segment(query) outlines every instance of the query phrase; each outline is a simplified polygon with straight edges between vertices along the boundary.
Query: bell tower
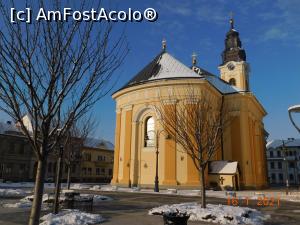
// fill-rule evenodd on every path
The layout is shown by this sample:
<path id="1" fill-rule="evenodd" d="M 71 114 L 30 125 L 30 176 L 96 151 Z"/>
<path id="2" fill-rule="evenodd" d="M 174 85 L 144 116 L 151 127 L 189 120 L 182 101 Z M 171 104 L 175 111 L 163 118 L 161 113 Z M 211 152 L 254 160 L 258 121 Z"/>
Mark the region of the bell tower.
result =
<path id="1" fill-rule="evenodd" d="M 234 28 L 234 21 L 232 17 L 230 20 L 230 30 L 227 32 L 225 42 L 225 48 L 222 54 L 222 64 L 218 67 L 220 71 L 221 78 L 229 83 L 233 86 L 237 87 L 243 91 L 249 91 L 249 65 L 246 61 L 246 51 L 242 48 L 242 44 L 239 37 L 239 33 Z"/>

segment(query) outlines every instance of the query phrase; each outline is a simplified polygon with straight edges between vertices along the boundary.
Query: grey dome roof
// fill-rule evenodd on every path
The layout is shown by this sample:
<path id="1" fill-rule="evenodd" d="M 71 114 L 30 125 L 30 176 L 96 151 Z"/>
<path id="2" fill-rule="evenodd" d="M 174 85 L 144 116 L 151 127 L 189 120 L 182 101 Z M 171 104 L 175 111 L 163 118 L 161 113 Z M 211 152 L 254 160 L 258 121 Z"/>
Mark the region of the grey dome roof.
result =
<path id="1" fill-rule="evenodd" d="M 166 79 L 183 79 L 190 78 L 201 79 L 205 79 L 219 91 L 224 94 L 240 92 L 241 91 L 237 88 L 224 81 L 218 77 L 207 71 L 199 67 L 196 68 L 201 72 L 197 73 L 192 69 L 184 64 L 168 53 L 164 51 L 162 51 L 147 65 L 121 88 L 120 90 L 143 83 Z"/>

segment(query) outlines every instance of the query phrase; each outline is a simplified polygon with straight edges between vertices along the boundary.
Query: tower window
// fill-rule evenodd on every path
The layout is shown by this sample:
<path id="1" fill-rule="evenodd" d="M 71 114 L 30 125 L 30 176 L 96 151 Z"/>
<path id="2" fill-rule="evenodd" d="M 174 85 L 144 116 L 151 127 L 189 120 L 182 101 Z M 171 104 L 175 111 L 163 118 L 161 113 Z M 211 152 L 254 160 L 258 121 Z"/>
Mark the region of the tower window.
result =
<path id="1" fill-rule="evenodd" d="M 145 126 L 145 147 L 153 147 L 154 145 L 155 129 L 155 124 L 154 119 L 153 117 L 149 117 L 146 119 Z"/>
<path id="2" fill-rule="evenodd" d="M 236 80 L 233 78 L 232 77 L 229 81 L 229 84 L 233 86 L 236 86 Z"/>

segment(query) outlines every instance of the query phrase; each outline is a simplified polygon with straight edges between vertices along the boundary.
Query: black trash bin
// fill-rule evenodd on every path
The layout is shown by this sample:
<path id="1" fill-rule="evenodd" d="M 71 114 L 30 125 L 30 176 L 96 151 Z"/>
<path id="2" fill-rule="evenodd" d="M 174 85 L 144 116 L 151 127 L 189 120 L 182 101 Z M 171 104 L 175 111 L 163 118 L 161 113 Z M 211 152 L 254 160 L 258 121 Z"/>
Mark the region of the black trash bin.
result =
<path id="1" fill-rule="evenodd" d="M 187 225 L 187 222 L 190 216 L 186 213 L 172 212 L 174 213 L 163 213 L 163 215 L 164 225 Z"/>

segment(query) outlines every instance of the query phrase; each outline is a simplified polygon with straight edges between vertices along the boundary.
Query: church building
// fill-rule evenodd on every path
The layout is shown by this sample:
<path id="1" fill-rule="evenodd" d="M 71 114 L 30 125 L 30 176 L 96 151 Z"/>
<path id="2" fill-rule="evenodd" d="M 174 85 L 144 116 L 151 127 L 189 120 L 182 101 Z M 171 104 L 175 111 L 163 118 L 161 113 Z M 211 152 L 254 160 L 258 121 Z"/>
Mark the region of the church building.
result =
<path id="1" fill-rule="evenodd" d="M 191 66 L 186 66 L 166 51 L 166 41 L 163 41 L 163 48 L 160 53 L 122 88 L 114 93 L 112 97 L 116 102 L 116 119 L 114 165 L 112 185 L 127 187 L 133 186 L 153 188 L 157 170 L 160 188 L 199 188 L 200 184 L 199 172 L 196 168 L 191 158 L 174 139 L 169 138 L 162 132 L 163 128 L 159 121 L 161 116 L 155 110 L 162 92 L 172 95 L 184 87 L 191 86 L 200 90 L 207 94 L 222 98 L 230 105 L 230 124 L 222 134 L 222 148 L 209 163 L 206 173 L 206 187 L 213 186 L 223 189 L 230 187 L 236 189 L 259 189 L 267 186 L 267 171 L 265 149 L 265 133 L 263 121 L 266 112 L 251 90 L 249 84 L 249 65 L 246 59 L 246 53 L 242 46 L 239 34 L 234 28 L 233 19 L 230 19 L 230 30 L 226 33 L 225 48 L 222 54 L 222 61 L 219 67 L 220 76 L 216 76 L 200 67 L 197 63 L 194 54 Z"/>

